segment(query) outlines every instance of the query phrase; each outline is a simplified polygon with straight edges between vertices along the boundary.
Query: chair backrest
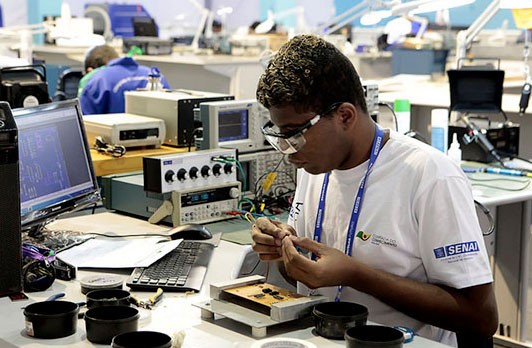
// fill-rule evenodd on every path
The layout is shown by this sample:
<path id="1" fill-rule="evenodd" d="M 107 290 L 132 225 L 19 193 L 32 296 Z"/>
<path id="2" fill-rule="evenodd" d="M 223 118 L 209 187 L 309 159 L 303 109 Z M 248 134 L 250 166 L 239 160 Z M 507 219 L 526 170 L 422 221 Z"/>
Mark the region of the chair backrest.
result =
<path id="1" fill-rule="evenodd" d="M 73 99 L 77 97 L 78 93 L 78 89 L 79 83 L 83 75 L 82 70 L 73 68 L 72 69 L 68 69 L 62 72 L 58 79 L 57 85 L 56 92 L 54 96 L 54 100 L 58 101 L 59 100 Z"/>

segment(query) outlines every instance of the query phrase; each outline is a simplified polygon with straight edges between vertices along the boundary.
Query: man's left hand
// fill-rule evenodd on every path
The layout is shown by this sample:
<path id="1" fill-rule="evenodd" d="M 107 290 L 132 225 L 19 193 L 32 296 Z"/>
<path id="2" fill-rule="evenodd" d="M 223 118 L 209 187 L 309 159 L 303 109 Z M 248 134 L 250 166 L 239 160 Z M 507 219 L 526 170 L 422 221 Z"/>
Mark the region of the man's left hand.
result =
<path id="1" fill-rule="evenodd" d="M 321 287 L 342 285 L 345 281 L 347 275 L 354 264 L 354 260 L 346 255 L 342 251 L 327 246 L 307 238 L 302 238 L 290 236 L 283 239 L 282 244 L 282 255 L 285 268 L 287 273 L 290 277 L 303 283 L 307 286 L 312 289 Z M 312 260 L 307 257 L 299 253 L 296 247 L 308 250 L 316 255 L 316 259 Z"/>

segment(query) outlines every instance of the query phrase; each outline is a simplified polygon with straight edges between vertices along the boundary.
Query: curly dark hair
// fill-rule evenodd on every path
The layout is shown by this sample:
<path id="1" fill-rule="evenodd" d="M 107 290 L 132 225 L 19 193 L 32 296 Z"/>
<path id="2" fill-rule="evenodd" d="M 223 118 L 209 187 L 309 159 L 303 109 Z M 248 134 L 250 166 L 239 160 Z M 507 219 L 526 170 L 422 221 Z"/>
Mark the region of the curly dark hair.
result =
<path id="1" fill-rule="evenodd" d="M 256 95 L 258 101 L 268 109 L 272 107 L 283 107 L 291 105 L 299 112 L 306 112 L 310 111 L 321 112 L 330 105 L 336 102 L 349 102 L 361 108 L 363 112 L 368 113 L 363 89 L 359 75 L 349 59 L 331 44 L 320 38 L 312 35 L 298 35 L 282 46 L 270 62 L 265 72 L 259 79 Z"/>
<path id="2" fill-rule="evenodd" d="M 100 45 L 92 48 L 88 51 L 85 58 L 84 64 L 85 72 L 89 68 L 95 69 L 102 66 L 107 65 L 108 62 L 119 57 L 119 56 L 115 49 L 108 45 Z"/>

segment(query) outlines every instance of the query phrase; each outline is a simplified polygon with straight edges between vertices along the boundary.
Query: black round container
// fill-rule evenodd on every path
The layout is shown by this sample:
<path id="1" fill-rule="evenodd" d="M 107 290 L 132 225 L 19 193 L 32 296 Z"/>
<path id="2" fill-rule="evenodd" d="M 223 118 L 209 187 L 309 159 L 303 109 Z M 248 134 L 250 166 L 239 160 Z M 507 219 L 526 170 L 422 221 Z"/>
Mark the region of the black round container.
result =
<path id="1" fill-rule="evenodd" d="M 134 332 L 129 332 L 118 335 L 113 338 L 111 346 L 114 348 L 170 348 L 172 345 L 172 341 L 171 337 L 163 333 L 152 331 L 138 331 Z"/>
<path id="2" fill-rule="evenodd" d="M 25 323 L 25 332 L 30 336 L 37 338 L 44 338 L 48 339 L 59 338 L 69 336 L 75 333 L 77 329 L 77 324 L 79 308 L 77 303 L 66 301 L 46 301 L 30 304 L 24 309 Z"/>
<path id="3" fill-rule="evenodd" d="M 346 348 L 373 348 L 377 347 L 388 348 L 402 348 L 403 346 L 404 336 L 402 332 L 391 327 L 374 325 L 367 325 L 363 326 L 358 326 L 350 328 L 345 331 Z"/>
<path id="4" fill-rule="evenodd" d="M 115 290 L 93 290 L 87 293 L 86 297 L 87 299 L 87 306 L 89 309 L 98 307 L 109 306 L 130 306 L 130 292 L 125 290 Z"/>
<path id="5" fill-rule="evenodd" d="M 365 325 L 367 321 L 368 313 L 367 307 L 356 303 L 348 302 L 326 302 L 315 305 L 312 311 L 312 315 L 314 319 L 316 333 L 323 337 L 333 339 L 343 339 L 345 330 L 348 328 L 356 326 Z"/>
<path id="6" fill-rule="evenodd" d="M 120 306 L 105 306 L 90 309 L 86 312 L 84 317 L 86 326 L 87 339 L 93 343 L 110 344 L 114 336 L 127 332 L 138 330 L 138 320 L 140 316 L 138 310 L 132 307 Z"/>

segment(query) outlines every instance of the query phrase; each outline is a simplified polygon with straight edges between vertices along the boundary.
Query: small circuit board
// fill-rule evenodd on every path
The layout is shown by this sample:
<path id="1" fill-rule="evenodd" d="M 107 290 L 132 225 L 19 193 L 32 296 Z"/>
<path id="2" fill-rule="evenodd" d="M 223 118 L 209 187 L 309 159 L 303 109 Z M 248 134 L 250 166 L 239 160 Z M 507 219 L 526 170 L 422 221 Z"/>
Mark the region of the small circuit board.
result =
<path id="1" fill-rule="evenodd" d="M 263 283 L 241 286 L 224 290 L 224 292 L 232 295 L 264 306 L 271 307 L 273 304 L 300 298 L 304 296 L 276 286 L 271 284 Z"/>

